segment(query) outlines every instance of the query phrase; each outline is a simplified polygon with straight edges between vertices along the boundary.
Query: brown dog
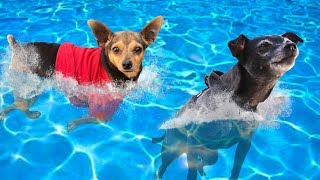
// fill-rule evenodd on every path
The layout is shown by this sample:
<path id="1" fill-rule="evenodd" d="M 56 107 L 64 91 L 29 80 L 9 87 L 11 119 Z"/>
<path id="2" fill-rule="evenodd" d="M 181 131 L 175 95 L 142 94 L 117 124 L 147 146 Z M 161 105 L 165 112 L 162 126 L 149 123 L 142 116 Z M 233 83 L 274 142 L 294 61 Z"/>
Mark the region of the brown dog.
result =
<path id="1" fill-rule="evenodd" d="M 142 69 L 142 62 L 146 48 L 155 41 L 163 22 L 163 17 L 159 15 L 143 28 L 141 32 L 123 31 L 114 33 L 106 26 L 102 23 L 94 20 L 89 20 L 88 24 L 92 30 L 100 48 L 82 48 L 69 43 L 58 44 L 54 43 L 37 42 L 24 44 L 18 44 L 12 35 L 7 36 L 8 41 L 13 53 L 9 71 L 35 75 L 41 78 L 49 78 L 58 75 L 75 80 L 80 85 L 102 87 L 109 83 L 119 87 L 123 87 L 127 81 L 137 81 Z M 69 132 L 80 124 L 89 123 L 98 123 L 110 120 L 124 97 L 118 94 L 104 95 L 97 95 L 93 93 L 88 93 L 69 97 L 71 103 L 75 105 L 89 108 L 89 116 L 69 122 L 68 127 Z M 0 111 L 0 119 L 4 119 L 8 113 L 13 110 L 18 109 L 24 112 L 28 118 L 34 119 L 39 117 L 41 113 L 37 111 L 30 111 L 29 109 L 36 101 L 38 94 L 28 97 L 19 95 L 18 91 L 13 88 L 14 96 L 14 103 Z"/>

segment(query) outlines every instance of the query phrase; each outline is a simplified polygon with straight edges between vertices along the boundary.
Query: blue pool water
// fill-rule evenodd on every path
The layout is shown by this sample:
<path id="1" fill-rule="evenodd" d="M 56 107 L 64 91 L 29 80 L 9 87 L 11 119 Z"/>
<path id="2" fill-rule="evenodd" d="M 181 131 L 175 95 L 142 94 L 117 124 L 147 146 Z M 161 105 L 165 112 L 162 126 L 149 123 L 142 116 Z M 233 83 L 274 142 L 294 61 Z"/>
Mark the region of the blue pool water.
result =
<path id="1" fill-rule="evenodd" d="M 237 61 L 231 55 L 226 43 L 244 33 L 249 38 L 269 34 L 280 34 L 289 31 L 299 34 L 305 42 L 299 45 L 300 53 L 295 66 L 281 78 L 278 88 L 285 89 L 291 100 L 291 115 L 273 119 L 279 124 L 279 128 L 260 128 L 254 136 L 253 144 L 243 165 L 240 176 L 241 179 L 320 179 L 320 46 L 320 2 L 308 0 L 229 1 L 124 1 L 102 0 L 82 2 L 41 0 L 32 2 L 18 1 L 0 1 L 0 50 L 2 67 L 7 67 L 8 58 L 6 34 L 13 34 L 20 42 L 39 41 L 56 42 L 61 43 L 67 41 L 83 46 L 96 47 L 94 37 L 86 23 L 87 19 L 97 19 L 109 26 L 114 32 L 126 29 L 138 31 L 153 17 L 163 15 L 166 19 L 157 40 L 147 51 L 144 63 L 144 81 L 151 81 L 151 89 L 139 90 L 125 100 L 111 122 L 104 126 L 94 125 L 85 125 L 67 134 L 65 127 L 68 121 L 87 115 L 87 110 L 72 106 L 61 92 L 51 88 L 44 92 L 33 108 L 42 112 L 41 118 L 34 120 L 27 119 L 20 111 L 13 111 L 0 125 L 0 179 L 151 179 L 160 162 L 158 158 L 161 150 L 161 145 L 151 143 L 151 137 L 164 134 L 158 127 L 167 120 L 192 96 L 204 88 L 203 77 L 214 69 L 226 71 Z M 230 175 L 235 147 L 220 151 L 219 160 L 215 165 L 206 167 L 207 176 L 202 179 L 227 179 Z M 187 171 L 184 156 L 170 165 L 163 179 L 185 179 Z M 2 78 L 0 84 L 0 103 L 1 109 L 13 102 L 12 90 Z M 6 69 L 1 67 L 0 74 L 4 74 Z"/>

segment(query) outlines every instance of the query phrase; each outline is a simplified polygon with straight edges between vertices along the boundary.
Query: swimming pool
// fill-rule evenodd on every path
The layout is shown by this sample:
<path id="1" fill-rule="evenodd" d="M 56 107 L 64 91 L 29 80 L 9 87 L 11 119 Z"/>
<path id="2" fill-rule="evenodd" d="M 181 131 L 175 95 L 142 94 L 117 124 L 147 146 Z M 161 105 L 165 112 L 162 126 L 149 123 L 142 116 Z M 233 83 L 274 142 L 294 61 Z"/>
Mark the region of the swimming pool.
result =
<path id="1" fill-rule="evenodd" d="M 23 1 L 9 2 L 0 2 L 0 38 L 1 66 L 6 67 L 8 62 L 6 34 L 12 34 L 21 42 L 37 41 L 60 42 L 68 41 L 83 46 L 96 46 L 94 38 L 86 23 L 87 19 L 97 19 L 108 25 L 114 32 L 126 29 L 138 31 L 153 17 L 163 14 L 165 22 L 155 43 L 147 51 L 141 83 L 146 83 L 147 89 L 139 89 L 123 103 L 111 122 L 104 126 L 85 125 L 68 134 L 65 128 L 67 121 L 86 115 L 87 110 L 72 106 L 61 92 L 51 88 L 42 94 L 33 108 L 42 111 L 42 116 L 36 120 L 27 119 L 21 112 L 15 111 L 4 121 L 0 123 L 0 169 L 1 179 L 150 179 L 159 164 L 160 145 L 152 144 L 150 138 L 164 133 L 159 126 L 171 117 L 191 96 L 196 94 L 205 87 L 203 79 L 213 68 L 226 72 L 236 61 L 231 55 L 226 43 L 244 33 L 249 38 L 269 34 L 281 34 L 290 30 L 298 34 L 306 41 L 299 46 L 300 53 L 295 66 L 280 79 L 279 88 L 285 89 L 291 100 L 290 116 L 279 117 L 275 121 L 279 123 L 279 128 L 259 129 L 253 139 L 253 144 L 244 163 L 240 177 L 246 179 L 320 179 L 320 98 L 320 64 L 319 53 L 320 3 L 315 1 L 286 1 L 282 0 L 256 1 L 187 1 L 122 1 L 87 1 L 77 2 L 67 1 L 41 1 L 27 3 Z M 218 178 L 228 178 L 231 171 L 235 147 L 221 151 L 217 164 L 205 168 L 208 176 L 203 179 Z M 173 163 L 166 172 L 164 179 L 184 179 L 187 172 L 184 156 Z M 2 78 L 0 85 L 0 95 L 1 108 L 13 102 L 12 92 Z M 1 68 L 0 75 L 6 70 Z"/>

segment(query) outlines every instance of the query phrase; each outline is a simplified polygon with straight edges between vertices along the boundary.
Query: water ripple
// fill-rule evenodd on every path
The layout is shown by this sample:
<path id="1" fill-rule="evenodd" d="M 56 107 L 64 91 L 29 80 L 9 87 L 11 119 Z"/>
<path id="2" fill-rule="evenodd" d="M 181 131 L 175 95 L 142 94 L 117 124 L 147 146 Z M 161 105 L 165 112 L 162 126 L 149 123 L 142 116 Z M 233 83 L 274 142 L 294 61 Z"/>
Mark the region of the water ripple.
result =
<path id="1" fill-rule="evenodd" d="M 320 19 L 319 2 L 306 0 L 232 1 L 147 1 L 88 1 L 76 2 L 65 0 L 63 1 L 41 1 L 34 3 L 4 1 L 0 2 L 0 51 L 1 55 L 0 66 L 0 109 L 13 102 L 12 90 L 4 81 L 3 74 L 8 66 L 9 58 L 7 51 L 6 34 L 13 34 L 21 42 L 37 41 L 62 42 L 69 41 L 81 46 L 96 47 L 96 43 L 86 22 L 89 19 L 96 19 L 106 23 L 114 31 L 129 29 L 139 32 L 146 22 L 159 15 L 165 16 L 165 22 L 157 40 L 147 51 L 144 63 L 145 68 L 154 65 L 160 73 L 152 85 L 151 92 L 142 91 L 137 93 L 139 98 L 128 97 L 121 106 L 112 121 L 102 126 L 86 125 L 70 133 L 66 132 L 65 125 L 69 120 L 81 117 L 87 114 L 87 109 L 73 107 L 64 96 L 53 88 L 43 93 L 33 108 L 41 111 L 42 115 L 38 120 L 29 120 L 20 112 L 14 112 L 0 124 L 0 173 L 4 179 L 151 179 L 155 170 L 158 167 L 161 145 L 151 143 L 151 137 L 161 135 L 163 131 L 158 130 L 159 126 L 173 115 L 190 97 L 204 88 L 203 77 L 213 69 L 228 70 L 236 61 L 230 54 L 227 43 L 242 33 L 250 38 L 267 34 L 281 34 L 287 31 L 297 32 L 306 41 L 299 46 L 300 54 L 295 67 L 282 78 L 279 84 L 279 88 L 285 88 L 292 100 L 292 116 L 275 120 L 280 125 L 278 129 L 259 129 L 253 140 L 253 145 L 243 166 L 240 177 L 244 179 L 320 179 L 320 161 L 318 153 L 320 149 L 320 98 L 320 80 L 319 37 Z M 235 147 L 225 150 L 221 150 L 218 163 L 212 166 L 204 167 L 208 175 L 202 179 L 218 178 L 225 179 L 230 175 Z M 186 177 L 186 157 L 183 156 L 169 167 L 164 179 L 182 179 Z"/>

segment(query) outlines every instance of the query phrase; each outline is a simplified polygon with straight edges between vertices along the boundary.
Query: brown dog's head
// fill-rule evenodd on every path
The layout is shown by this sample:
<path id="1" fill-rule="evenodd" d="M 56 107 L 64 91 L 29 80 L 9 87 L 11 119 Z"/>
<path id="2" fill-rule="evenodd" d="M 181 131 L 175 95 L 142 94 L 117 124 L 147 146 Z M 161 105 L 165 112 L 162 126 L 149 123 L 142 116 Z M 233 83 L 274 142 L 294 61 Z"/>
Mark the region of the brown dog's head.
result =
<path id="1" fill-rule="evenodd" d="M 94 20 L 89 20 L 88 24 L 92 30 L 97 42 L 100 47 L 104 48 L 105 54 L 109 59 L 112 64 L 129 79 L 137 79 L 142 69 L 142 62 L 146 48 L 154 42 L 159 32 L 163 22 L 163 16 L 159 16 L 155 18 L 143 28 L 141 32 L 126 31 L 122 31 L 114 33 L 106 26 L 102 23 Z"/>

